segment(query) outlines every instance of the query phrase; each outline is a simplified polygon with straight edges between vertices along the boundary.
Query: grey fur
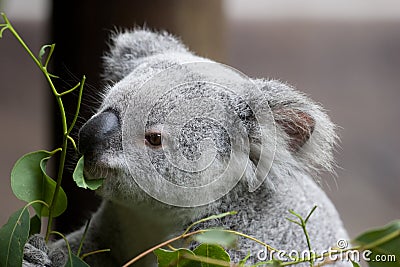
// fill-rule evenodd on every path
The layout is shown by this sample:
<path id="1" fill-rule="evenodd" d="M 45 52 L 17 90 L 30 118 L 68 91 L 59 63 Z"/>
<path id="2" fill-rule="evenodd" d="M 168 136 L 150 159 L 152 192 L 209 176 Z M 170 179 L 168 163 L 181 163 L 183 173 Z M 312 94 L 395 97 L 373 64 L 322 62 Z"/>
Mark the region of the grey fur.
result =
<path id="1" fill-rule="evenodd" d="M 264 102 L 247 87 L 248 83 L 234 72 L 216 73 L 217 80 L 240 89 L 235 93 L 204 83 L 185 83 L 185 81 L 207 79 L 204 73 L 192 71 L 185 64 L 191 62 L 214 64 L 211 60 L 198 57 L 190 52 L 174 37 L 164 32 L 156 33 L 145 30 L 134 30 L 113 35 L 110 52 L 104 56 L 105 68 L 104 77 L 110 84 L 104 94 L 102 105 L 90 121 L 99 121 L 101 115 L 111 111 L 118 115 L 121 129 L 105 131 L 104 136 L 94 148 L 80 142 L 85 151 L 85 174 L 88 179 L 103 177 L 105 182 L 98 192 L 104 199 L 100 208 L 94 215 L 84 245 L 84 252 L 111 247 L 111 252 L 86 258 L 92 266 L 119 266 L 146 249 L 179 234 L 192 222 L 208 215 L 237 210 L 238 215 L 207 223 L 203 227 L 221 226 L 243 232 L 264 241 L 274 247 L 287 251 L 307 249 L 305 238 L 300 228 L 287 220 L 289 208 L 305 217 L 315 204 L 319 206 L 307 225 L 313 248 L 317 251 L 326 250 L 342 238 L 347 239 L 347 234 L 333 205 L 315 181 L 319 172 L 323 170 L 333 172 L 333 151 L 336 141 L 335 126 L 328 117 L 322 107 L 289 86 L 276 80 L 255 79 L 250 81 L 262 92 Z M 247 167 L 243 170 L 232 168 L 242 178 L 229 193 L 208 204 L 195 207 L 179 207 L 168 205 L 156 200 L 143 191 L 134 179 L 140 176 L 152 182 L 157 174 L 174 184 L 190 186 L 206 184 L 228 165 L 230 150 Z M 168 136 L 170 147 L 177 146 L 182 154 L 177 154 L 144 145 L 145 132 L 159 131 L 160 126 L 169 134 L 176 128 L 174 122 L 181 126 L 180 136 Z M 153 78 L 169 68 L 175 68 L 177 75 L 169 78 L 180 83 L 180 87 L 168 92 L 168 76 L 164 83 L 154 83 L 147 92 L 140 89 Z M 238 251 L 230 251 L 234 260 L 242 259 L 250 250 L 252 256 L 248 262 L 255 262 L 257 253 L 263 248 L 249 240 L 241 238 Z M 194 164 L 193 168 L 202 169 L 203 159 L 212 155 L 216 159 L 207 170 L 194 172 L 184 171 L 172 163 L 189 161 Z M 196 109 L 220 120 L 195 119 L 184 122 L 180 121 L 183 115 L 190 117 Z M 83 228 L 67 236 L 73 250 L 78 248 Z M 195 104 L 200 95 L 221 102 L 222 106 Z M 183 114 L 171 113 L 182 101 L 196 100 L 186 107 Z M 151 254 L 135 266 L 156 266 L 155 258 Z M 258 112 L 264 109 L 266 113 L 272 112 L 274 121 L 256 119 Z M 215 151 L 202 150 L 201 141 L 208 138 L 214 145 Z M 31 255 L 28 245 L 25 250 L 25 266 L 37 266 L 27 262 Z M 94 130 L 92 126 L 84 126 L 80 136 Z M 52 244 L 52 248 L 65 248 L 62 240 Z M 98 124 L 107 127 L 107 114 Z M 265 179 L 262 185 L 254 191 L 252 186 Z M 157 89 L 164 93 L 161 97 L 153 96 Z M 51 266 L 62 266 L 64 260 L 60 260 Z M 335 266 L 351 266 L 346 261 Z M 171 194 L 164 191 L 160 184 L 160 194 Z M 151 108 L 149 114 L 144 112 L 150 104 Z"/>

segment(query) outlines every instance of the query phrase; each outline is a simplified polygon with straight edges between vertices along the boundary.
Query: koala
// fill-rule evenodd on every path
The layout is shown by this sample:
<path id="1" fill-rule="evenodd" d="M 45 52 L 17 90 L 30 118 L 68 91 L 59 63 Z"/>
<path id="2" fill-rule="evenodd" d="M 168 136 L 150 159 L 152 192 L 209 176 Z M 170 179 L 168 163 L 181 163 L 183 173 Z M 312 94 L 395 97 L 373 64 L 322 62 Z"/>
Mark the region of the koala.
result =
<path id="1" fill-rule="evenodd" d="M 290 86 L 277 80 L 249 78 L 233 68 L 196 55 L 175 37 L 165 32 L 154 32 L 143 28 L 113 34 L 110 49 L 104 56 L 104 78 L 107 82 L 99 111 L 84 124 L 79 133 L 79 150 L 84 156 L 84 172 L 86 179 L 105 179 L 97 192 L 103 199 L 101 206 L 93 215 L 83 247 L 83 253 L 110 247 L 110 252 L 93 255 L 84 259 L 92 266 L 121 266 L 133 257 L 165 240 L 181 234 L 191 223 L 207 216 L 237 210 L 237 215 L 206 222 L 197 227 L 222 227 L 242 232 L 265 242 L 273 247 L 287 252 L 308 250 L 306 239 L 301 228 L 288 220 L 290 208 L 305 217 L 316 204 L 316 209 L 306 224 L 313 250 L 320 252 L 335 246 L 338 240 L 348 238 L 339 215 L 334 206 L 320 187 L 318 175 L 321 171 L 333 172 L 334 165 L 333 152 L 337 139 L 335 127 L 321 106 Z M 34 236 L 25 247 L 24 266 L 63 266 L 66 261 L 66 249 L 64 241 L 57 241 L 46 247 L 39 236 Z M 240 238 L 238 248 L 229 250 L 232 260 L 237 262 L 250 253 L 249 263 L 257 262 L 264 247 L 248 239 Z M 84 228 L 67 235 L 72 250 L 77 250 Z M 155 255 L 148 255 L 133 266 L 157 266 Z M 351 266 L 348 262 L 337 261 L 334 266 Z"/>

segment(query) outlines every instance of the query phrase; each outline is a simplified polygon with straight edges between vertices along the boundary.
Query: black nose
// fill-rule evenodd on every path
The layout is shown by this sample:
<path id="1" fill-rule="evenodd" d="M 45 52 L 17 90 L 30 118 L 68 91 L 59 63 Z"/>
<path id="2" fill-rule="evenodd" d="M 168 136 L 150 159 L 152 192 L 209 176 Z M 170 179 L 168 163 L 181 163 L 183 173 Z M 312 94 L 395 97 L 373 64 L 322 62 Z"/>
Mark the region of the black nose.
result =
<path id="1" fill-rule="evenodd" d="M 83 125 L 79 132 L 79 145 L 78 145 L 80 153 L 85 154 L 91 154 L 95 155 L 101 153 L 107 148 L 119 146 L 120 134 L 120 124 L 117 113 L 113 111 L 105 111 L 92 118 L 87 122 Z"/>

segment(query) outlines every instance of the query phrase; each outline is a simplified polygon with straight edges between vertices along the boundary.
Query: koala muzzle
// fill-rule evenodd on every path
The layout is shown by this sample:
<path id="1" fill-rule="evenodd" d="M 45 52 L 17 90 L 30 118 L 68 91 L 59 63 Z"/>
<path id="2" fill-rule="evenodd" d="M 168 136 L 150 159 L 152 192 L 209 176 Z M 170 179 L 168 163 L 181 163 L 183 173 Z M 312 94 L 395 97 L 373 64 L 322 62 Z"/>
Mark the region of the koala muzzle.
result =
<path id="1" fill-rule="evenodd" d="M 90 157 L 95 157 L 102 152 L 111 147 L 119 147 L 120 141 L 120 124 L 117 112 L 111 110 L 107 110 L 93 117 L 83 125 L 79 132 L 79 143 L 78 145 L 80 153 L 86 155 Z"/>

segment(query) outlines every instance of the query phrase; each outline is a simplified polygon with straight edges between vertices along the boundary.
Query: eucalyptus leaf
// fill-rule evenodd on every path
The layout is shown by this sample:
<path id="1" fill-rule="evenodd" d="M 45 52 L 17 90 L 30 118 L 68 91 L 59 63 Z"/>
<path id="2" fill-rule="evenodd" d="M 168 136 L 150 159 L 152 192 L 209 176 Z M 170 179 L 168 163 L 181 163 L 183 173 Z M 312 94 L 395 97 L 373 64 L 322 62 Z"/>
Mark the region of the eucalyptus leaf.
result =
<path id="1" fill-rule="evenodd" d="M 231 260 L 229 254 L 220 246 L 218 245 L 202 244 L 197 247 L 193 251 L 195 255 L 223 261 L 229 263 Z M 218 267 L 218 265 L 210 264 L 202 262 L 200 267 Z"/>
<path id="2" fill-rule="evenodd" d="M 30 223 L 29 213 L 27 208 L 22 208 L 16 212 L 11 215 L 8 221 L 0 230 L 0 267 L 9 267 L 22 266 L 23 254 L 24 245 L 27 241 L 29 233 Z"/>
<path id="3" fill-rule="evenodd" d="M 400 267 L 400 221 L 395 221 L 387 225 L 382 228 L 377 229 L 373 229 L 364 233 L 359 236 L 353 241 L 356 245 L 360 245 L 362 250 L 368 250 L 372 253 L 365 254 L 369 258 L 365 259 L 370 267 L 378 267 L 382 266 L 386 267 Z"/>
<path id="4" fill-rule="evenodd" d="M 40 150 L 29 153 L 20 158 L 15 164 L 11 173 L 11 186 L 15 196 L 21 200 L 28 202 L 31 202 L 37 200 L 42 200 L 50 206 L 56 186 L 56 182 L 47 175 L 45 171 L 46 164 L 51 155 L 51 152 Z M 61 215 L 65 210 L 67 206 L 67 198 L 65 193 L 60 187 L 60 189 L 54 210 L 54 217 Z M 31 205 L 39 216 L 48 216 L 48 208 L 38 203 Z"/>
<path id="5" fill-rule="evenodd" d="M 237 237 L 235 234 L 227 232 L 223 230 L 218 229 L 215 229 L 202 233 L 194 236 L 193 239 L 200 243 L 203 243 L 220 245 L 227 248 L 236 246 Z"/>
<path id="6" fill-rule="evenodd" d="M 86 189 L 95 190 L 99 188 L 102 184 L 104 179 L 102 179 L 86 180 L 84 176 L 84 156 L 82 156 L 78 161 L 74 171 L 73 174 L 73 180 L 76 182 L 77 186 Z"/>
<path id="7" fill-rule="evenodd" d="M 47 161 L 51 158 L 49 157 L 45 157 L 47 158 L 43 158 L 40 162 L 40 166 L 43 177 L 43 200 L 50 205 L 51 202 L 54 195 L 55 190 L 56 186 L 56 182 L 50 177 L 47 175 L 46 170 Z M 60 188 L 57 197 L 57 201 L 56 201 L 53 213 L 53 217 L 56 217 L 60 215 L 66 210 L 67 206 L 67 198 L 66 194 L 62 188 Z M 48 210 L 49 209 L 46 208 L 42 209 L 42 216 L 48 216 Z"/>
<path id="8" fill-rule="evenodd" d="M 30 223 L 29 236 L 40 233 L 41 229 L 41 219 L 36 215 L 30 218 Z"/>
<path id="9" fill-rule="evenodd" d="M 190 250 L 181 248 L 174 251 L 167 250 L 159 248 L 160 249 L 155 250 L 154 253 L 157 257 L 158 265 L 158 267 L 201 267 L 201 264 L 197 261 L 193 261 L 182 257 L 183 255 L 188 254 L 194 256 L 195 254 L 191 251 Z"/>
<path id="10" fill-rule="evenodd" d="M 39 60 L 41 61 L 43 56 L 46 52 L 47 47 L 48 48 L 50 48 L 53 46 L 51 45 L 43 45 L 40 50 L 39 53 Z"/>
<path id="11" fill-rule="evenodd" d="M 74 254 L 71 254 L 71 257 L 69 257 L 67 262 L 65 266 L 66 267 L 89 267 L 89 265 L 80 258 Z"/>

